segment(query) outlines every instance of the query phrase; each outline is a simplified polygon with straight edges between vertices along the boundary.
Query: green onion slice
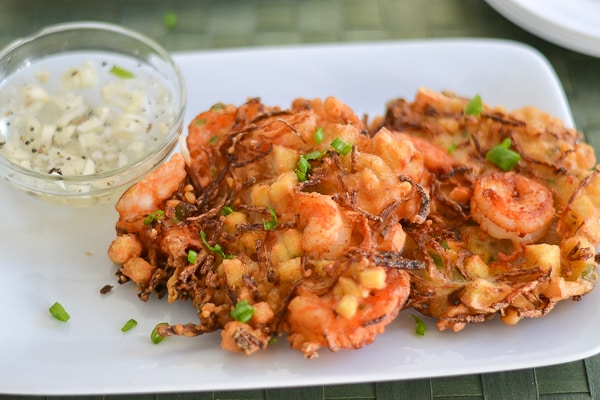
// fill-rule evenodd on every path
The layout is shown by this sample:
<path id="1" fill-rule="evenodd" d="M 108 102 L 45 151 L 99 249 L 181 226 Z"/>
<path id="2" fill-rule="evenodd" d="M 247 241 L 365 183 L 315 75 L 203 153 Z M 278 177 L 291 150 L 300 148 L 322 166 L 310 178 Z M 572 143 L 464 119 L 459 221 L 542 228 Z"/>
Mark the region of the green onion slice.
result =
<path id="1" fill-rule="evenodd" d="M 501 169 L 505 171 L 509 171 L 515 167 L 518 163 L 522 157 L 518 153 L 510 149 L 511 143 L 510 138 L 505 138 L 501 143 L 497 145 L 492 147 L 486 154 L 486 160 L 492 163 Z"/>
<path id="2" fill-rule="evenodd" d="M 313 137 L 316 143 L 319 144 L 321 143 L 324 137 L 324 132 L 322 127 L 320 127 L 314 132 Z"/>
<path id="3" fill-rule="evenodd" d="M 126 332 L 136 327 L 138 323 L 137 322 L 135 319 L 130 319 L 122 326 L 121 330 L 122 332 Z"/>
<path id="4" fill-rule="evenodd" d="M 244 323 L 250 320 L 254 313 L 254 309 L 252 305 L 248 304 L 247 300 L 242 300 L 236 304 L 235 308 L 231 312 L 231 316 L 236 320 Z"/>
<path id="5" fill-rule="evenodd" d="M 296 167 L 295 172 L 300 182 L 304 182 L 308 179 L 308 175 L 312 172 L 312 168 L 311 166 L 303 155 L 301 155 L 297 164 L 297 169 Z"/>
<path id="6" fill-rule="evenodd" d="M 340 139 L 341 138 L 336 138 L 333 142 L 332 140 L 331 146 L 342 156 L 347 154 L 352 150 L 352 146 L 354 146 L 350 143 L 347 143 Z"/>
<path id="7" fill-rule="evenodd" d="M 457 150 L 458 146 L 456 143 L 451 143 L 447 148 L 447 152 L 450 154 L 452 154 Z"/>
<path id="8" fill-rule="evenodd" d="M 427 326 L 417 315 L 411 314 L 409 315 L 414 319 L 415 323 L 415 333 L 420 336 L 424 336 L 427 330 Z"/>
<path id="9" fill-rule="evenodd" d="M 163 210 L 156 210 L 149 214 L 143 221 L 144 225 L 150 225 L 155 221 L 161 219 L 165 214 Z"/>
<path id="10" fill-rule="evenodd" d="M 58 320 L 63 322 L 67 322 L 70 318 L 69 314 L 59 302 L 55 302 L 49 309 L 50 312 L 52 316 Z"/>
<path id="11" fill-rule="evenodd" d="M 195 264 L 197 260 L 198 254 L 197 252 L 193 250 L 189 250 L 187 254 L 187 259 L 189 264 Z"/>
<path id="12" fill-rule="evenodd" d="M 212 145 L 218 143 L 220 139 L 220 136 L 218 135 L 214 135 L 209 139 L 208 144 Z"/>
<path id="13" fill-rule="evenodd" d="M 314 151 L 300 156 L 295 172 L 300 182 L 304 182 L 308 180 L 308 176 L 312 173 L 312 167 L 308 161 L 311 160 L 318 160 L 326 154 L 326 150 L 324 151 Z"/>
<path id="14" fill-rule="evenodd" d="M 113 65 L 109 72 L 119 78 L 124 79 L 131 79 L 135 77 L 135 74 L 128 70 L 123 68 L 116 65 Z"/>
<path id="15" fill-rule="evenodd" d="M 219 244 L 214 244 L 216 245 L 212 246 L 208 243 L 206 239 L 206 235 L 204 231 L 200 231 L 200 233 L 201 239 L 204 245 L 211 251 L 218 254 L 223 258 L 225 259 L 229 259 L 233 258 L 233 255 L 231 255 L 225 254 L 222 248 Z"/>
<path id="16" fill-rule="evenodd" d="M 470 116 L 479 116 L 483 110 L 483 104 L 480 95 L 477 95 L 471 99 L 465 106 L 464 110 L 464 114 Z"/>
<path id="17" fill-rule="evenodd" d="M 444 250 L 449 250 L 450 248 L 450 246 L 447 240 L 446 239 L 442 239 L 439 243 Z"/>
<path id="18" fill-rule="evenodd" d="M 163 25 L 168 29 L 174 29 L 177 25 L 178 22 L 176 13 L 172 11 L 167 11 L 163 16 Z"/>
<path id="19" fill-rule="evenodd" d="M 429 250 L 428 253 L 434 262 L 434 263 L 438 268 L 442 268 L 444 267 L 444 263 L 443 259 L 440 254 L 437 253 L 433 251 Z"/>
<path id="20" fill-rule="evenodd" d="M 278 221 L 277 215 L 273 208 L 269 206 L 269 211 L 271 215 L 271 219 L 269 221 L 265 221 L 263 224 L 265 230 L 272 230 L 276 228 Z"/>
<path id="21" fill-rule="evenodd" d="M 234 210 L 229 206 L 223 206 L 221 210 L 221 214 L 222 216 L 226 216 L 234 212 Z"/>
<path id="22" fill-rule="evenodd" d="M 161 342 L 165 339 L 165 336 L 160 335 L 158 332 L 158 327 L 162 325 L 168 325 L 168 323 L 164 322 L 160 323 L 158 323 L 153 329 L 151 332 L 150 336 L 152 343 L 157 344 Z"/>

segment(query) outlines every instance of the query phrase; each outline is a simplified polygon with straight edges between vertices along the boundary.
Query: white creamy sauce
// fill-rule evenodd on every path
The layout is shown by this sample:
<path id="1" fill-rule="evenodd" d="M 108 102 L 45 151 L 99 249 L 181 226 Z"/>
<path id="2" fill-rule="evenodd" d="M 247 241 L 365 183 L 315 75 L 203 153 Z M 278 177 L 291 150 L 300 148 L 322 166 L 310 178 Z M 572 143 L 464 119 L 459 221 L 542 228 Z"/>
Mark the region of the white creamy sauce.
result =
<path id="1" fill-rule="evenodd" d="M 0 151 L 7 158 L 27 169 L 42 173 L 66 176 L 87 175 L 109 171 L 138 161 L 167 136 L 176 116 L 173 100 L 169 91 L 155 71 L 135 60 L 126 57 L 100 53 L 72 53 L 68 55 L 49 57 L 33 63 L 7 79 L 0 85 Z M 131 73 L 130 78 L 114 72 L 115 68 Z"/>

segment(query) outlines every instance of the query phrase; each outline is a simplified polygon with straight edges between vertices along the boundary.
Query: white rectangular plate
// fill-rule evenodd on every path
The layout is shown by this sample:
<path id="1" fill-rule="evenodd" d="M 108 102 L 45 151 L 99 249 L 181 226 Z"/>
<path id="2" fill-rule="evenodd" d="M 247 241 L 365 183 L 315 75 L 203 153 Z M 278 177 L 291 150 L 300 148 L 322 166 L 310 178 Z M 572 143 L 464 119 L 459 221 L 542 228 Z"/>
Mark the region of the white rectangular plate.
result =
<path id="1" fill-rule="evenodd" d="M 2 235 L 0 242 L 0 303 L 3 309 L 3 324 L 0 345 L 0 393 L 33 394 L 89 394 L 223 390 L 381 381 L 478 373 L 547 365 L 583 358 L 599 352 L 600 310 L 597 306 L 600 294 L 596 290 L 578 303 L 564 302 L 546 317 L 509 327 L 497 321 L 467 327 L 462 333 L 437 332 L 433 320 L 426 319 L 430 329 L 424 337 L 414 335 L 414 323 L 405 310 L 373 344 L 360 350 L 332 353 L 324 349 L 317 359 L 305 360 L 299 352 L 291 351 L 285 340 L 249 358 L 220 350 L 218 333 L 196 338 L 169 338 L 158 345 L 152 345 L 149 335 L 156 322 L 197 322 L 197 317 L 189 303 L 167 304 L 166 300 L 138 301 L 134 285 L 117 285 L 109 295 L 98 293 L 105 284 L 116 284 L 115 269 L 105 252 L 115 235 L 114 227 L 117 217 L 111 205 L 92 209 L 72 209 L 42 203 L 0 182 L 0 188 Z M 288 106 L 293 98 L 335 96 L 353 107 L 358 114 L 381 115 L 387 101 L 397 97 L 412 99 L 419 85 L 469 96 L 479 93 L 487 103 L 514 108 L 532 104 L 562 118 L 571 126 L 573 122 L 563 91 L 547 61 L 531 48 L 509 42 L 482 40 L 441 40 L 216 51 L 176 54 L 176 59 L 186 76 L 189 99 L 186 121 L 216 102 L 242 103 L 249 97 L 261 97 L 266 104 Z M 63 304 L 72 317 L 67 324 L 54 320 L 47 310 L 56 300 Z M 140 324 L 124 335 L 119 329 L 131 317 Z"/>

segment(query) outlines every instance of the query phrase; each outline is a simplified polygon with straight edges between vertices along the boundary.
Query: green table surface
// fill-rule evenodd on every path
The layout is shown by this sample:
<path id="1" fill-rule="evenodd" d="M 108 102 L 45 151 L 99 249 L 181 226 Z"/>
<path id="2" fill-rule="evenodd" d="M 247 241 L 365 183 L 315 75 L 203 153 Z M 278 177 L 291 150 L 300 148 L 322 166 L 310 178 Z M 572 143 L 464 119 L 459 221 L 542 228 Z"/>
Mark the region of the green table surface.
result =
<path id="1" fill-rule="evenodd" d="M 171 51 L 178 51 L 335 42 L 370 41 L 452 37 L 473 37 L 509 39 L 525 43 L 537 49 L 546 56 L 556 71 L 563 85 L 572 109 L 577 127 L 584 132 L 588 141 L 600 150 L 600 114 L 596 109 L 600 103 L 600 59 L 588 56 L 554 45 L 523 30 L 497 13 L 482 0 L 187 0 L 168 1 L 154 0 L 105 0 L 99 1 L 77 0 L 1 0 L 0 5 L 0 46 L 16 38 L 30 34 L 46 25 L 76 20 L 94 20 L 118 23 L 144 33 L 158 41 Z M 600 354 L 594 357 L 565 364 L 513 371 L 452 377 L 373 383 L 275 389 L 186 393 L 168 393 L 91 396 L 87 398 L 180 400 L 189 399 L 296 399 L 303 400 L 326 399 L 563 399 L 600 399 Z M 0 400 L 12 398 L 41 399 L 46 396 L 18 396 L 0 395 Z M 177 18 L 173 27 L 163 22 L 169 12 Z"/>

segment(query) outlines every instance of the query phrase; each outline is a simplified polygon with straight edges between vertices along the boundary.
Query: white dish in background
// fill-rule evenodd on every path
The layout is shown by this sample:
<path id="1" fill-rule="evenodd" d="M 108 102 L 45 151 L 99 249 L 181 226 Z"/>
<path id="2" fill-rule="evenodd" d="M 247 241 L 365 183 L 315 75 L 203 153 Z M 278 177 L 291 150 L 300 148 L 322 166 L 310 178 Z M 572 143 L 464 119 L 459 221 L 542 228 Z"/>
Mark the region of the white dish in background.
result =
<path id="1" fill-rule="evenodd" d="M 437 332 L 433 321 L 425 318 L 430 328 L 424 337 L 415 336 L 410 311 L 404 311 L 374 343 L 360 350 L 334 353 L 322 349 L 318 359 L 306 360 L 283 339 L 266 351 L 247 357 L 220 350 L 218 333 L 196 338 L 170 338 L 154 346 L 148 335 L 157 322 L 194 322 L 198 320 L 190 303 L 167 304 L 166 300 L 139 301 L 133 284 L 117 286 L 107 295 L 98 294 L 102 285 L 115 283 L 115 268 L 105 254 L 113 237 L 116 214 L 110 205 L 91 210 L 72 209 L 40 202 L 2 183 L 0 187 L 0 218 L 2 222 L 0 299 L 4 312 L 0 357 L 0 393 L 49 395 L 205 391 L 366 382 L 479 373 L 547 365 L 588 357 L 600 351 L 596 334 L 600 329 L 599 291 L 595 291 L 577 303 L 563 301 L 548 316 L 509 327 L 496 320 L 468 327 L 461 333 Z M 531 48 L 510 42 L 482 40 L 439 40 L 197 52 L 174 55 L 187 79 L 189 98 L 186 124 L 197 114 L 217 102 L 242 103 L 247 97 L 260 96 L 266 104 L 288 106 L 293 98 L 335 96 L 353 107 L 357 113 L 382 114 L 386 101 L 398 97 L 412 99 L 419 85 L 438 90 L 448 89 L 469 97 L 479 93 L 487 103 L 515 108 L 532 104 L 564 119 L 569 126 L 574 123 L 561 86 L 548 62 Z M 47 309 L 56 301 L 61 302 L 72 316 L 66 325 L 53 319 Z M 123 335 L 119 329 L 129 318 L 135 318 L 140 325 Z"/>
<path id="2" fill-rule="evenodd" d="M 505 17 L 524 29 L 549 41 L 572 50 L 600 58 L 600 1 L 594 0 L 485 0 L 489 5 Z"/>

